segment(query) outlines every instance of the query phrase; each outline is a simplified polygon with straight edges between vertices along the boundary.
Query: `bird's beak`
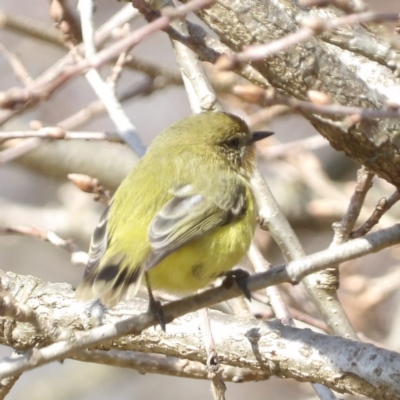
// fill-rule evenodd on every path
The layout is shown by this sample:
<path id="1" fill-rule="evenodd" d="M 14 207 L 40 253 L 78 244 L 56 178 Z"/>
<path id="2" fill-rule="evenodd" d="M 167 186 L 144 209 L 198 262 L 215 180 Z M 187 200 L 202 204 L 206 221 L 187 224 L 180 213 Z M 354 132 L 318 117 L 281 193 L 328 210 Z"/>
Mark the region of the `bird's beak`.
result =
<path id="1" fill-rule="evenodd" d="M 252 136 L 250 140 L 250 143 L 253 143 L 266 138 L 274 134 L 274 132 L 268 131 L 254 131 L 253 133 L 252 131 Z"/>

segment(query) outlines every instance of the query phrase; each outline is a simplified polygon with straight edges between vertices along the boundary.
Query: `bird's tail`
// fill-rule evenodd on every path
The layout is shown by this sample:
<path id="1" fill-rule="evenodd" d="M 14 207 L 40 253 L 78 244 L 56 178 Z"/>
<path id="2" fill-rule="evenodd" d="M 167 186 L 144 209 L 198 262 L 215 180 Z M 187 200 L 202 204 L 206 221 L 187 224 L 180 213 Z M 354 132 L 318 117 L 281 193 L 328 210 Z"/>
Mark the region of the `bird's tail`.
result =
<path id="1" fill-rule="evenodd" d="M 110 205 L 104 211 L 94 232 L 92 238 L 89 253 L 89 259 L 83 280 L 76 290 L 76 298 L 86 300 L 98 298 L 108 307 L 112 307 L 122 300 L 134 297 L 136 294 L 140 285 L 143 274 L 143 268 L 139 265 L 135 266 L 133 260 L 128 260 L 124 254 L 117 254 L 111 257 L 107 257 L 108 239 L 108 232 L 107 228 Z"/>
<path id="2" fill-rule="evenodd" d="M 128 264 L 124 263 L 124 258 L 119 262 L 110 262 L 104 265 L 102 264 L 97 268 L 91 271 L 84 279 L 78 287 L 76 291 L 76 298 L 83 300 L 87 300 L 97 298 L 101 300 L 105 306 L 112 307 L 121 301 L 129 299 L 135 296 L 139 288 L 143 274 L 143 268 L 139 267 L 135 268 Z"/>

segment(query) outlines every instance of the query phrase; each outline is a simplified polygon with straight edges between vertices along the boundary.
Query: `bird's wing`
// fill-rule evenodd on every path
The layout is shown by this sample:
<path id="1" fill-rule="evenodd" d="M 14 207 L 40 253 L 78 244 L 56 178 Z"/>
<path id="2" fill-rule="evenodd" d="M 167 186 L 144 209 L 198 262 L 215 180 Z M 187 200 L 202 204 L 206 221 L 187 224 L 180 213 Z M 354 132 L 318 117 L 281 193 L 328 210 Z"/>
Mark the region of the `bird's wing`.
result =
<path id="1" fill-rule="evenodd" d="M 99 298 L 108 306 L 113 306 L 124 298 L 132 298 L 136 293 L 143 273 L 153 268 L 167 256 L 189 242 L 220 226 L 227 224 L 242 217 L 247 208 L 246 191 L 245 185 L 235 180 L 234 182 L 221 179 L 220 184 L 225 190 L 218 191 L 218 197 L 209 199 L 202 194 L 198 194 L 191 185 L 180 186 L 172 192 L 173 198 L 164 205 L 151 222 L 149 229 L 149 239 L 151 247 L 150 255 L 142 265 L 132 265 L 123 253 L 118 253 L 109 258 L 107 254 L 107 247 L 113 234 L 108 228 L 109 215 L 111 204 L 104 211 L 93 234 L 89 252 L 89 260 L 85 272 L 84 279 L 77 289 L 76 296 L 85 300 L 95 297 Z"/>
<path id="2" fill-rule="evenodd" d="M 102 214 L 96 227 L 93 233 L 91 240 L 89 252 L 89 259 L 85 269 L 84 278 L 88 277 L 99 265 L 102 257 L 106 251 L 107 247 L 108 239 L 108 232 L 107 227 L 110 208 L 112 203 L 110 203 L 106 208 Z"/>
<path id="3" fill-rule="evenodd" d="M 148 271 L 153 268 L 167 256 L 186 244 L 200 237 L 218 227 L 229 223 L 242 217 L 247 210 L 246 189 L 244 185 L 236 182 L 228 190 L 219 191 L 219 198 L 209 199 L 205 195 L 196 193 L 192 185 L 185 185 L 178 188 L 173 191 L 174 197 L 163 206 L 151 223 L 149 229 L 149 238 L 152 250 L 144 265 L 144 269 Z"/>

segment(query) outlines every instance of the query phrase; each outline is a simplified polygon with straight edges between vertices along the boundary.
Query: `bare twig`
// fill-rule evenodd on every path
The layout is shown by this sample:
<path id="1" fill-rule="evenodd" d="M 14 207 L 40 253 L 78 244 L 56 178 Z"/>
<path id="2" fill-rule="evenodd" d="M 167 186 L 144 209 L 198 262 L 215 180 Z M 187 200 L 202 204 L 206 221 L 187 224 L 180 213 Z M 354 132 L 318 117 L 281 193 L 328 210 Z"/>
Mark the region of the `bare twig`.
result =
<path id="1" fill-rule="evenodd" d="M 61 128 L 56 126 L 57 127 L 46 127 L 36 130 L 21 131 L 5 132 L 0 132 L 0 142 L 12 139 L 39 138 L 43 139 L 62 140 L 103 140 L 115 142 L 122 142 L 121 138 L 115 133 L 103 132 L 67 131 Z"/>
<path id="2" fill-rule="evenodd" d="M 292 34 L 286 36 L 282 38 L 266 44 L 254 46 L 248 46 L 243 52 L 228 56 L 222 56 L 218 63 L 221 69 L 232 69 L 244 63 L 265 59 L 278 52 L 308 40 L 312 37 L 322 33 L 322 32 L 334 30 L 345 25 L 354 25 L 368 22 L 387 21 L 397 21 L 399 15 L 395 13 L 380 13 L 367 12 L 348 15 L 335 19 L 325 20 L 321 18 L 314 17 L 302 20 L 302 23 L 304 27 Z"/>
<path id="3" fill-rule="evenodd" d="M 357 177 L 357 182 L 347 210 L 340 223 L 334 223 L 333 228 L 335 233 L 332 245 L 340 244 L 348 240 L 351 232 L 359 216 L 362 207 L 364 203 L 367 192 L 372 186 L 372 181 L 374 174 L 369 169 L 364 166 L 362 166 L 358 172 Z"/>
<path id="4" fill-rule="evenodd" d="M 3 56 L 9 63 L 14 72 L 15 76 L 25 85 L 30 84 L 33 80 L 33 79 L 24 65 L 17 55 L 7 49 L 7 48 L 0 40 L 0 51 Z"/>
<path id="5" fill-rule="evenodd" d="M 177 60 L 179 65 L 186 90 L 193 113 L 199 113 L 203 111 L 222 111 L 222 108 L 218 101 L 216 94 L 211 85 L 199 60 L 197 55 L 189 48 L 177 41 L 172 40 Z M 186 21 L 180 20 L 172 21 L 172 26 L 181 34 L 185 35 L 189 34 Z"/>
<path id="6" fill-rule="evenodd" d="M 123 68 L 126 64 L 126 63 L 128 56 L 127 52 L 122 52 L 124 53 L 121 53 L 113 67 L 107 79 L 107 84 L 109 84 L 115 91 L 115 87 L 123 72 Z"/>
<path id="7" fill-rule="evenodd" d="M 269 188 L 257 171 L 252 178 L 252 185 L 256 200 L 259 207 L 259 214 L 261 221 L 261 227 L 268 230 L 281 249 L 286 260 L 301 259 L 306 254 L 293 230 L 277 204 Z M 332 298 L 324 293 L 320 293 L 315 276 L 306 276 L 303 282 L 315 305 L 321 313 L 331 332 L 346 337 L 356 337 L 354 331 L 349 325 L 339 301 L 335 302 L 335 307 L 332 306 Z"/>
<path id="8" fill-rule="evenodd" d="M 346 335 L 354 340 L 358 340 L 357 334 L 347 316 L 341 304 L 337 295 L 337 290 L 339 287 L 339 264 L 318 273 L 310 277 L 315 282 L 315 289 L 318 294 L 318 296 L 329 299 L 329 305 L 325 304 L 320 308 L 320 312 L 324 315 L 332 315 L 330 320 L 331 326 L 335 325 L 334 332 L 342 336 Z M 339 244 L 346 242 L 357 220 L 364 202 L 366 194 L 372 185 L 373 173 L 363 166 L 358 172 L 357 183 L 347 209 L 340 223 L 333 223 L 334 235 L 330 248 L 333 248 Z"/>
<path id="9" fill-rule="evenodd" d="M 6 29 L 12 30 L 17 32 L 22 33 L 32 38 L 38 39 L 43 41 L 57 45 L 63 45 L 63 41 L 62 37 L 57 30 L 53 28 L 49 28 L 30 18 L 24 17 L 17 15 L 9 14 L 0 9 L 0 27 Z"/>
<path id="10" fill-rule="evenodd" d="M 175 53 L 191 108 L 193 113 L 199 113 L 203 111 L 222 111 L 222 108 L 203 68 L 196 54 L 182 43 L 172 40 L 172 43 Z M 203 334 L 203 341 L 207 354 L 207 364 L 208 376 L 210 380 L 214 400 L 224 400 L 225 396 L 226 386 L 223 379 L 218 356 L 211 329 L 208 313 L 208 309 L 205 308 L 200 311 L 200 327 Z M 184 19 L 177 19 L 171 23 L 172 27 L 178 32 L 183 35 L 188 35 L 188 28 Z M 170 2 L 171 6 L 174 3 Z"/>
<path id="11" fill-rule="evenodd" d="M 390 197 L 389 199 L 384 198 L 380 199 L 374 211 L 370 217 L 366 220 L 362 226 L 350 233 L 350 238 L 352 239 L 357 238 L 364 235 L 370 231 L 376 224 L 378 224 L 381 218 L 394 204 L 400 200 L 400 193 L 397 189 Z"/>
<path id="12" fill-rule="evenodd" d="M 63 249 L 70 253 L 71 253 L 71 263 L 79 265 L 86 265 L 88 257 L 87 253 L 83 252 L 72 240 L 66 240 L 61 238 L 54 232 L 50 230 L 46 230 L 38 228 L 32 227 L 27 227 L 19 226 L 17 227 L 0 227 L 0 235 L 6 235 L 15 234 L 27 236 L 37 238 L 50 243 L 55 246 Z"/>
<path id="13" fill-rule="evenodd" d="M 69 130 L 74 129 L 78 126 L 83 125 L 95 116 L 100 115 L 106 111 L 103 101 L 98 100 L 90 103 L 88 106 L 66 118 L 57 124 L 57 126 L 65 130 Z M 122 103 L 137 96 L 146 96 L 154 92 L 163 88 L 169 84 L 169 81 L 164 79 L 146 79 L 145 81 L 128 88 L 117 96 L 118 100 Z"/>
<path id="14" fill-rule="evenodd" d="M 284 325 L 295 326 L 294 321 L 290 313 L 289 309 L 285 303 L 277 286 L 271 286 L 266 289 L 266 293 L 270 300 L 271 305 L 277 318 L 281 320 Z M 248 255 L 257 273 L 258 272 L 262 272 L 271 268 L 270 264 L 266 261 L 254 242 L 253 242 L 250 247 Z M 313 384 L 313 388 L 321 400 L 336 399 L 332 391 L 320 384 Z"/>
<path id="15" fill-rule="evenodd" d="M 99 180 L 83 174 L 68 174 L 68 179 L 74 183 L 77 187 L 83 191 L 88 193 L 92 193 L 95 201 L 98 201 L 106 205 L 110 203 L 111 199 L 111 195 L 109 190 L 105 190 L 103 186 L 100 184 Z"/>
<path id="16" fill-rule="evenodd" d="M 294 326 L 294 322 L 290 314 L 289 310 L 282 297 L 278 287 L 274 286 L 271 286 L 266 289 L 266 294 L 270 301 L 271 306 L 274 312 L 276 317 L 279 318 L 284 325 L 289 325 Z M 266 261 L 254 242 L 253 242 L 250 247 L 248 254 L 250 260 L 256 272 L 263 272 L 270 269 L 271 265 Z"/>
<path id="17" fill-rule="evenodd" d="M 0 165 L 11 161 L 17 158 L 38 147 L 41 142 L 39 138 L 33 137 L 25 140 L 12 147 L 6 149 L 0 152 Z"/>
<path id="18" fill-rule="evenodd" d="M 58 29 L 59 29 L 63 36 L 63 39 L 67 47 L 71 47 L 78 43 L 82 42 L 82 34 L 79 23 L 79 19 L 76 17 L 75 13 L 72 12 L 70 4 L 64 0 L 51 0 L 50 7 L 50 15 Z"/>
<path id="19" fill-rule="evenodd" d="M 304 323 L 314 327 L 324 332 L 329 333 L 329 330 L 327 325 L 320 319 L 318 319 L 314 317 L 292 307 L 289 307 L 289 311 L 293 318 Z"/>
<path id="20" fill-rule="evenodd" d="M 329 333 L 329 330 L 327 326 L 323 321 L 301 311 L 295 308 L 289 306 L 288 308 L 290 313 L 294 319 L 316 328 L 324 332 Z M 252 293 L 252 297 L 263 304 L 268 305 L 270 302 L 268 297 L 260 292 L 255 292 L 257 293 Z M 255 318 L 262 318 L 269 319 L 273 317 L 274 315 L 273 311 L 269 312 L 269 311 L 263 312 L 259 312 L 255 313 Z"/>
<path id="21" fill-rule="evenodd" d="M 275 105 L 277 106 L 272 106 L 267 108 L 263 108 L 248 116 L 247 121 L 250 127 L 254 129 L 259 126 L 263 126 L 275 118 L 292 113 L 292 111 L 289 107 L 280 105 Z"/>
<path id="22" fill-rule="evenodd" d="M 170 37 L 172 39 L 180 42 L 196 53 L 201 61 L 206 61 L 214 65 L 222 54 L 233 54 L 234 52 L 226 45 L 219 40 L 207 33 L 205 29 L 198 24 L 186 21 L 190 35 L 183 35 L 177 30 L 171 27 L 167 27 L 163 29 Z M 235 70 L 236 73 L 253 83 L 265 87 L 269 86 L 268 82 L 256 69 L 249 65 L 246 65 Z M 161 13 L 151 8 L 148 3 L 142 0 L 135 0 L 134 4 L 150 23 L 161 16 Z"/>
<path id="23" fill-rule="evenodd" d="M 124 7 L 101 26 L 98 30 L 95 38 L 97 47 L 103 45 L 110 36 L 114 29 L 135 18 L 139 13 L 129 4 Z M 46 86 L 48 82 L 53 80 L 56 75 L 63 74 L 64 69 L 73 63 L 73 58 L 71 53 L 69 53 L 38 77 L 35 80 L 37 84 Z M 28 109 L 30 105 L 34 105 L 36 102 L 28 102 L 19 106 L 17 110 L 5 110 L 0 113 L 0 125 L 2 125 L 17 115 Z M 61 36 L 58 45 L 64 47 L 64 43 Z M 76 48 L 81 52 L 83 47 L 82 44 Z"/>
<path id="24" fill-rule="evenodd" d="M 3 400 L 8 394 L 21 375 L 22 374 L 18 374 L 7 378 L 2 379 L 0 382 L 0 400 Z"/>
<path id="25" fill-rule="evenodd" d="M 0 382 L 0 400 L 3 400 L 7 395 L 18 380 L 21 375 L 22 374 L 18 374 L 16 375 L 2 379 Z M 14 359 L 18 357 L 18 353 L 14 351 L 11 355 L 10 359 Z"/>
<path id="26" fill-rule="evenodd" d="M 12 109 L 17 108 L 26 103 L 31 102 L 50 97 L 56 90 L 72 78 L 89 68 L 95 69 L 119 55 L 120 53 L 128 50 L 153 33 L 168 26 L 171 21 L 175 19 L 183 16 L 192 11 L 209 5 L 215 0 L 191 0 L 193 1 L 179 7 L 173 12 L 165 12 L 164 15 L 153 22 L 133 32 L 126 37 L 111 45 L 107 48 L 99 52 L 94 56 L 80 61 L 74 65 L 63 69 L 63 73 L 53 77 L 45 82 L 40 81 L 36 81 L 24 88 L 12 88 L 5 92 L 0 92 L 0 107 Z"/>
<path id="27" fill-rule="evenodd" d="M 64 0 L 51 0 L 49 13 L 54 22 L 55 25 L 59 30 L 62 34 L 65 45 L 68 49 L 72 50 L 75 46 L 81 39 L 80 30 L 77 36 L 76 25 L 73 18 L 71 14 L 67 8 Z"/>
<path id="28" fill-rule="evenodd" d="M 220 364 L 216 347 L 214 341 L 211 329 L 209 317 L 207 308 L 203 308 L 200 312 L 200 326 L 203 336 L 203 340 L 204 344 L 207 354 L 207 364 L 208 378 L 211 382 L 211 387 L 214 399 L 217 400 L 224 400 L 225 398 L 226 385 L 225 384 L 222 375 L 222 370 Z"/>
<path id="29" fill-rule="evenodd" d="M 302 110 L 321 114 L 350 116 L 339 123 L 344 127 L 349 128 L 356 123 L 364 119 L 386 118 L 391 119 L 396 119 L 400 117 L 399 105 L 391 104 L 389 109 L 377 109 L 348 106 L 344 106 L 336 104 L 324 104 L 309 102 L 290 97 L 285 96 L 277 92 L 275 89 L 271 88 L 266 91 L 263 89 L 254 85 L 247 85 L 245 86 L 237 86 L 232 90 L 236 95 L 247 101 L 265 106 L 269 106 L 279 104 L 288 106 L 295 110 Z"/>
<path id="30" fill-rule="evenodd" d="M 125 63 L 126 66 L 131 69 L 145 74 L 151 78 L 155 79 L 156 78 L 164 79 L 166 83 L 174 85 L 182 85 L 183 83 L 181 74 L 177 68 L 170 67 L 166 65 L 156 63 L 143 57 L 139 56 L 135 54 L 130 54 Z"/>
<path id="31" fill-rule="evenodd" d="M 117 128 L 118 132 L 121 137 L 135 152 L 138 156 L 142 156 L 145 152 L 145 148 L 140 139 L 136 128 L 132 123 L 126 114 L 110 86 L 105 83 L 96 69 L 91 69 L 84 74 L 92 88 L 104 104 L 110 117 Z M 81 18 L 82 30 L 84 45 L 84 52 L 87 59 L 95 57 L 96 53 L 92 15 L 94 5 L 92 0 L 79 0 L 79 7 Z"/>

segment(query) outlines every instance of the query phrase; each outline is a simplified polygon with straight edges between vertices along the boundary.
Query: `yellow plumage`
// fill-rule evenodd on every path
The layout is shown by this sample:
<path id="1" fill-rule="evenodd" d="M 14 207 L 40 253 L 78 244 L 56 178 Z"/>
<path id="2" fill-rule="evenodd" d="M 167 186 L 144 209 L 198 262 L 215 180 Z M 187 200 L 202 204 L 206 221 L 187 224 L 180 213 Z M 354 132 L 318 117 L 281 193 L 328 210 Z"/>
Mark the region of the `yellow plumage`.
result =
<path id="1" fill-rule="evenodd" d="M 89 262 L 84 280 L 77 291 L 80 298 L 98 297 L 110 307 L 123 299 L 135 295 L 144 272 L 148 271 L 151 288 L 175 293 L 193 291 L 205 286 L 238 263 L 248 250 L 255 226 L 255 207 L 249 181 L 255 162 L 254 141 L 269 135 L 269 132 L 256 138 L 252 136 L 244 122 L 237 117 L 223 113 L 206 113 L 186 118 L 172 125 L 161 133 L 153 142 L 147 153 L 122 183 L 96 229 L 92 239 Z"/>

